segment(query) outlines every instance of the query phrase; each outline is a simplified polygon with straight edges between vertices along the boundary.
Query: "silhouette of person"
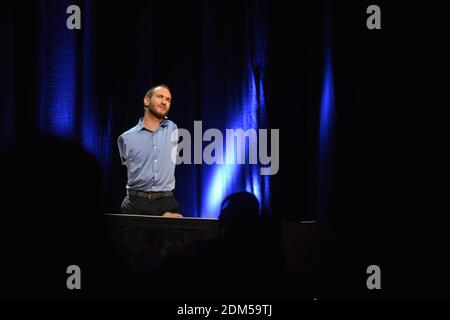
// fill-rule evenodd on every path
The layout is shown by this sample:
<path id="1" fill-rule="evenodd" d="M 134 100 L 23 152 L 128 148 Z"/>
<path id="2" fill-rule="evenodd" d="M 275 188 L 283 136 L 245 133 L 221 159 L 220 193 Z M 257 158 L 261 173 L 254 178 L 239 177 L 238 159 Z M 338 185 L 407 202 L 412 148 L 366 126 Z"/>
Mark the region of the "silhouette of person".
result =
<path id="1" fill-rule="evenodd" d="M 270 218 L 260 216 L 259 202 L 253 194 L 246 192 L 238 192 L 228 196 L 223 200 L 219 217 L 219 225 L 218 238 L 211 240 L 192 244 L 183 255 L 163 266 L 163 273 L 170 274 L 177 289 L 172 291 L 176 291 L 178 298 L 190 297 L 205 298 L 267 298 L 279 296 L 281 289 L 278 285 L 284 269 L 284 258 L 281 240 L 281 230 L 278 223 Z M 190 277 L 185 277 L 186 273 Z"/>
<path id="2" fill-rule="evenodd" d="M 70 299 L 104 297 L 115 294 L 113 289 L 120 286 L 120 277 L 113 276 L 123 267 L 108 242 L 107 226 L 100 215 L 101 169 L 95 157 L 85 151 L 76 143 L 49 136 L 31 135 L 20 138 L 5 151 L 1 158 L 2 176 L 7 187 L 0 195 L 3 205 L 0 238 L 0 252 L 2 259 L 0 266 L 0 297 L 11 299 Z M 73 264 L 80 268 L 79 282 L 82 289 L 68 289 L 68 282 L 75 286 L 77 277 L 67 281 L 76 272 L 67 269 Z"/>

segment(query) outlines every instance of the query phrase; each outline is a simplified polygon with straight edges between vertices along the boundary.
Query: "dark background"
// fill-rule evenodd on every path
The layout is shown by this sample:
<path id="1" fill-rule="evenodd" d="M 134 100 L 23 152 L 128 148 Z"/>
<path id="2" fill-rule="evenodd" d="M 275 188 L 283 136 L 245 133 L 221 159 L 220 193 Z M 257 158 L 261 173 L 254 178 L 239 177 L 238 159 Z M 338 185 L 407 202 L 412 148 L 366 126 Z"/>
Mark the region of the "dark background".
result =
<path id="1" fill-rule="evenodd" d="M 58 90 L 70 90 L 70 128 L 62 131 L 64 137 L 77 141 L 95 154 L 103 168 L 102 211 L 116 212 L 124 195 L 126 173 L 119 160 L 116 145 L 117 136 L 135 124 L 142 111 L 142 98 L 146 90 L 155 83 L 166 83 L 171 87 L 174 100 L 171 118 L 180 127 L 190 128 L 194 120 L 203 120 L 210 127 L 223 127 L 240 109 L 238 101 L 243 95 L 247 71 L 251 70 L 264 89 L 264 105 L 258 102 L 259 127 L 280 128 L 280 172 L 270 178 L 267 208 L 272 215 L 287 220 L 317 220 L 337 232 L 339 271 L 343 297 L 448 297 L 446 286 L 446 198 L 443 154 L 448 144 L 445 112 L 448 105 L 447 53 L 444 49 L 446 38 L 444 9 L 436 4 L 414 6 L 408 3 L 391 4 L 365 1 L 349 4 L 333 2 L 260 1 L 169 1 L 161 3 L 140 1 L 115 4 L 97 1 L 73 3 L 82 6 L 82 31 L 65 31 L 62 36 L 52 32 L 65 24 L 67 2 L 36 1 L 28 3 L 25 11 L 20 3 L 4 3 L 1 12 L 1 142 L 4 149 L 16 138 L 60 128 L 53 123 L 48 103 L 58 100 Z M 332 53 L 335 127 L 330 131 L 333 151 L 328 160 L 327 189 L 319 184 L 319 144 L 320 110 L 326 51 Z M 202 215 L 202 199 L 206 196 L 210 173 L 202 166 L 194 168 L 180 166 L 177 170 L 177 196 L 191 216 Z M 373 263 L 381 266 L 383 290 L 369 293 L 365 287 L 365 268 Z M 366 29 L 366 7 L 378 3 L 382 12 L 382 30 Z M 63 61 L 73 81 L 61 89 L 56 78 L 46 78 L 57 61 Z M 324 209 L 318 206 L 324 191 L 329 205 Z M 54 188 L 63 188 L 68 182 L 63 179 L 54 183 Z M 43 86 L 56 95 L 43 94 Z M 30 154 L 30 166 L 37 154 Z M 264 59 L 257 55 L 265 51 Z M 264 51 L 258 46 L 265 42 Z"/>
<path id="2" fill-rule="evenodd" d="M 254 114 L 253 127 L 280 129 L 280 171 L 272 177 L 262 177 L 247 166 L 234 181 L 220 181 L 231 185 L 220 192 L 222 198 L 232 191 L 239 191 L 254 180 L 259 184 L 260 200 L 264 208 L 281 217 L 292 220 L 313 220 L 317 218 L 318 188 L 318 139 L 326 41 L 331 42 L 332 36 L 326 37 L 324 23 L 332 18 L 324 4 L 254 1 L 196 1 L 192 2 L 166 1 L 157 4 L 150 1 L 135 1 L 128 4 L 82 1 L 82 30 L 72 31 L 65 29 L 67 3 L 38 0 L 29 4 L 30 10 L 22 11 L 19 4 L 8 4 L 3 11 L 2 30 L 8 30 L 3 35 L 2 79 L 3 101 L 2 145 L 6 145 L 15 137 L 33 132 L 45 132 L 78 141 L 102 163 L 104 178 L 102 207 L 104 212 L 118 212 L 125 191 L 126 169 L 119 162 L 116 137 L 136 124 L 142 113 L 142 98 L 148 88 L 157 83 L 166 83 L 171 87 L 174 100 L 170 117 L 179 127 L 193 131 L 193 120 L 203 120 L 203 128 L 248 128 L 246 113 Z M 204 165 L 180 165 L 177 169 L 177 195 L 186 216 L 217 216 L 218 212 L 208 212 L 208 192 L 214 185 L 214 168 Z M 334 192 L 327 190 L 330 206 L 323 215 L 324 219 L 335 220 Z M 326 159 L 331 170 L 327 175 L 331 186 L 334 178 L 334 159 Z M 252 76 L 255 83 L 255 92 L 248 84 Z M 333 126 L 327 134 L 334 136 Z"/>

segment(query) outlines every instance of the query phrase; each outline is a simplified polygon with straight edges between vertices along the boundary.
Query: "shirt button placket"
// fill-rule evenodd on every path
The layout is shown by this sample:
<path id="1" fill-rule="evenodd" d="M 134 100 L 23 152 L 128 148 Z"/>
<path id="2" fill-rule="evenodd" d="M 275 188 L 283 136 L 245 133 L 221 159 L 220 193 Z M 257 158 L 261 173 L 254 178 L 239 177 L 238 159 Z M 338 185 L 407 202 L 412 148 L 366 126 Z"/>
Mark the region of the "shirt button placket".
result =
<path id="1" fill-rule="evenodd" d="M 156 143 L 155 145 L 153 141 L 153 147 L 154 161 L 153 159 L 154 177 L 157 178 L 158 178 L 158 169 L 157 152 L 157 148 Z"/>

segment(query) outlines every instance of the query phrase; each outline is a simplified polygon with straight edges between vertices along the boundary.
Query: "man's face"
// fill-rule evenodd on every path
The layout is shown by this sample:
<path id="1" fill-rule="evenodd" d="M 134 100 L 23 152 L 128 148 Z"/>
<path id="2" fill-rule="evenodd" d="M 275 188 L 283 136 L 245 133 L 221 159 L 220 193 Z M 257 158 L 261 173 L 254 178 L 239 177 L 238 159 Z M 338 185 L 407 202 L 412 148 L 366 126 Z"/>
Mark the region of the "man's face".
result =
<path id="1" fill-rule="evenodd" d="M 144 104 L 148 107 L 148 111 L 152 113 L 156 117 L 159 119 L 163 119 L 168 113 L 170 109 L 171 101 L 171 95 L 169 90 L 163 87 L 158 87 L 153 90 L 153 94 L 151 98 L 146 96 L 144 99 Z"/>

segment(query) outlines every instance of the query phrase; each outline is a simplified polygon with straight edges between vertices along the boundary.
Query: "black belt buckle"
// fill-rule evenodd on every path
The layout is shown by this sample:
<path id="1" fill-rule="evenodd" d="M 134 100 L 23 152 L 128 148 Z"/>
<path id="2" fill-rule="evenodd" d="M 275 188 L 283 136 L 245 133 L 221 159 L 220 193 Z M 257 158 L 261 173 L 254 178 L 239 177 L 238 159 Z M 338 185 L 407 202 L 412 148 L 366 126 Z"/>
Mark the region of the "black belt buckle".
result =
<path id="1" fill-rule="evenodd" d="M 160 196 L 161 198 L 161 193 L 149 193 L 148 196 L 149 200 L 154 200 L 159 198 Z"/>

